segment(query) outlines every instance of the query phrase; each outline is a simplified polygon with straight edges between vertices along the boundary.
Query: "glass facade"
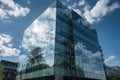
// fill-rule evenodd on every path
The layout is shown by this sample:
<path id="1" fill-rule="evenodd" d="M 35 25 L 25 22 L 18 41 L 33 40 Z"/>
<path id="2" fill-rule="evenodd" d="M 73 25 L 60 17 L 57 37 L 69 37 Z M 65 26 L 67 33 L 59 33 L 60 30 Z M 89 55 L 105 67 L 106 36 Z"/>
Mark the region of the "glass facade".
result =
<path id="1" fill-rule="evenodd" d="M 87 22 L 77 14 L 73 11 L 72 13 L 73 25 L 74 29 L 73 27 L 74 33 L 74 44 L 75 56 L 76 72 L 76 76 L 79 77 L 81 76 L 79 75 L 83 75 L 80 77 L 82 77 L 101 80 L 105 80 L 105 75 L 103 61 L 103 57 L 101 51 L 101 47 L 99 45 L 97 37 L 96 31 L 92 25 Z"/>
<path id="2" fill-rule="evenodd" d="M 70 13 L 72 12 L 60 3 L 57 3 L 57 9 L 56 12 L 57 10 L 56 18 L 57 16 L 56 21 L 56 31 L 55 46 L 55 72 L 56 70 L 55 74 L 58 75 L 71 76 L 75 76 L 75 61 L 74 63 L 75 59 L 74 53 L 73 38 L 73 34 L 72 21 L 72 17 L 71 19 L 72 15 Z"/>
<path id="3" fill-rule="evenodd" d="M 96 31 L 94 27 L 90 24 L 83 18 L 72 10 L 71 10 L 67 8 L 58 1 L 57 0 L 42 14 L 25 30 L 22 43 L 22 53 L 28 56 L 28 60 L 26 62 L 26 66 L 23 71 L 22 69 L 20 72 L 17 77 L 17 80 L 22 80 L 18 78 L 21 78 L 25 80 L 75 80 L 106 80 L 104 68 L 103 57 L 101 50 L 101 48 L 99 45 Z"/>
<path id="4" fill-rule="evenodd" d="M 22 67 L 23 71 L 22 69 L 20 73 L 20 76 L 17 77 L 18 79 L 22 77 L 22 79 L 30 79 L 40 77 L 53 75 L 54 73 L 54 68 L 53 70 L 54 62 L 54 57 L 55 43 L 55 39 L 56 23 L 56 2 L 54 2 L 50 7 L 35 20 L 24 32 L 22 43 L 22 53 L 28 57 L 28 61 L 27 59 L 25 68 Z"/>

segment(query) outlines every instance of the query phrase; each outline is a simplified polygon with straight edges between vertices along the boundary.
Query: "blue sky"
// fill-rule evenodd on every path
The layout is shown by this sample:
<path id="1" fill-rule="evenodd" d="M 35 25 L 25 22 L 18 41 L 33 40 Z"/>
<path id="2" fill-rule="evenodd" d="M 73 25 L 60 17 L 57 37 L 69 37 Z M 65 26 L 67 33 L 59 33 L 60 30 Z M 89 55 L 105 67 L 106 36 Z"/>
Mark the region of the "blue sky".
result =
<path id="1" fill-rule="evenodd" d="M 112 65 L 119 65 L 120 67 L 120 35 L 119 37 L 120 31 L 119 32 L 120 28 L 120 1 L 118 0 L 60 0 L 61 2 L 69 8 L 72 9 L 82 16 L 86 18 L 88 21 L 89 22 L 94 25 L 96 29 L 98 34 L 99 42 L 103 51 L 104 56 L 105 60 L 105 63 L 111 66 Z M 20 53 L 20 47 L 23 36 L 24 30 L 49 6 L 53 1 L 54 0 L 0 0 L 0 59 L 4 59 L 14 61 L 19 61 L 22 59 L 26 58 L 26 56 Z"/>

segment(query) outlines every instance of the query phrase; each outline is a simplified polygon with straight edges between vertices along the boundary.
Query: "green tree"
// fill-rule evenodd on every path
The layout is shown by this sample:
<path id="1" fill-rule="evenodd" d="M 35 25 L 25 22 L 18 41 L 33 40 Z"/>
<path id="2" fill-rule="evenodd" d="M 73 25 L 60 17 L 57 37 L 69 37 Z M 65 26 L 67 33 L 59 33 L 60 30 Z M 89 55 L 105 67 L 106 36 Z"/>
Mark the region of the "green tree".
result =
<path id="1" fill-rule="evenodd" d="M 4 70 L 3 66 L 0 65 L 0 80 L 2 80 L 4 76 Z"/>
<path id="2" fill-rule="evenodd" d="M 120 76 L 117 74 L 110 72 L 108 72 L 107 75 L 107 80 L 120 80 Z"/>

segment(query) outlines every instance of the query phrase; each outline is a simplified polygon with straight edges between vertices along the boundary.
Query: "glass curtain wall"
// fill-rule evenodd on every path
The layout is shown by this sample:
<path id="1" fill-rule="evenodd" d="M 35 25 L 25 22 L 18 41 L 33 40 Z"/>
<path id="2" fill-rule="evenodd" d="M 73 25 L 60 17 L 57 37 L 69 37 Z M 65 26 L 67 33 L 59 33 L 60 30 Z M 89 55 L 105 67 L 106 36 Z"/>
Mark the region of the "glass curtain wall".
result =
<path id="1" fill-rule="evenodd" d="M 82 77 L 101 80 L 105 80 L 105 74 L 103 64 L 103 57 L 101 51 L 101 49 L 98 42 L 96 31 L 92 25 L 88 23 L 85 19 L 81 17 L 76 13 L 73 10 L 72 15 L 73 20 L 74 34 L 74 44 L 75 56 L 76 72 L 76 76 L 78 77 Z"/>
<path id="2" fill-rule="evenodd" d="M 73 32 L 72 21 L 71 10 L 68 9 L 59 2 L 57 2 L 57 7 L 56 22 L 56 37 L 55 41 L 56 39 L 55 44 L 55 75 L 68 76 L 74 76 L 75 74 L 75 62 L 74 62 L 75 60 L 74 55 L 73 36 Z"/>
<path id="3" fill-rule="evenodd" d="M 54 63 L 54 58 L 55 44 L 55 40 L 56 24 L 56 2 L 54 2 L 50 7 L 35 20 L 24 32 L 24 34 L 22 42 L 22 54 L 26 55 L 27 57 L 26 64 L 24 68 L 22 66 L 21 69 L 23 69 L 21 73 L 22 74 L 22 78 L 25 79 L 35 78 L 45 76 L 49 76 L 54 74 L 54 67 L 53 69 Z"/>
<path id="4" fill-rule="evenodd" d="M 56 80 L 76 80 L 83 79 L 98 80 L 106 80 L 105 75 L 103 63 L 103 57 L 101 48 L 99 45 L 96 31 L 94 27 L 90 24 L 83 18 L 75 12 L 74 11 L 67 8 L 58 1 L 56 0 L 53 4 L 36 19 L 25 31 L 24 34 L 21 47 L 22 51 L 20 52 L 26 56 L 25 60 L 23 60 L 26 65 L 22 67 L 19 68 L 23 70 L 19 73 L 23 75 L 17 76 L 21 79 L 17 79 L 20 80 L 25 79 L 30 80 L 34 79 L 35 80 L 39 79 L 46 78 L 45 80 L 50 77 L 54 78 Z M 52 80 L 54 79 L 49 79 Z"/>

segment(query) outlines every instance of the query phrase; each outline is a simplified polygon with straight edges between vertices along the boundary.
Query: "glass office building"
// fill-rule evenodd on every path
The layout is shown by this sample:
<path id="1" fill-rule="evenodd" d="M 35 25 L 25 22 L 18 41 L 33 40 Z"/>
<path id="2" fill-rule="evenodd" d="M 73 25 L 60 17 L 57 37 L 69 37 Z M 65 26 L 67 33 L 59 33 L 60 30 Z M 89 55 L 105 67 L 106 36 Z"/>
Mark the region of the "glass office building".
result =
<path id="1" fill-rule="evenodd" d="M 25 30 L 22 43 L 22 52 L 30 58 L 26 61 L 26 66 L 23 71 L 22 69 L 16 78 L 18 80 L 106 80 L 105 72 L 104 67 L 102 51 L 100 46 L 98 42 L 97 34 L 95 28 L 90 24 L 83 18 L 75 12 L 74 11 L 69 9 L 62 4 L 57 0 L 51 4 L 48 8 L 48 9 L 43 12 L 29 27 Z"/>

